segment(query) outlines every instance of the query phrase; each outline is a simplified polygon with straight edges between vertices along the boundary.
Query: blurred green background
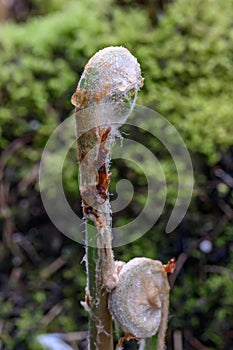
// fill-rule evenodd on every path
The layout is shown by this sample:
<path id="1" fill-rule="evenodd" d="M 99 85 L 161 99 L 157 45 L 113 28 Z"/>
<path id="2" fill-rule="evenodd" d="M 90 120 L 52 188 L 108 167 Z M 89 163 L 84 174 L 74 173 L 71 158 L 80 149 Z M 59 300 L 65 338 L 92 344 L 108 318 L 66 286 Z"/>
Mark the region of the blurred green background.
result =
<path id="1" fill-rule="evenodd" d="M 164 116 L 177 128 L 191 154 L 194 169 L 195 187 L 191 205 L 184 219 L 174 232 L 167 235 L 164 231 L 177 194 L 177 177 L 171 157 L 161 144 L 147 137 L 146 144 L 158 157 L 165 173 L 168 186 L 167 204 L 158 222 L 152 230 L 135 242 L 115 249 L 115 259 L 126 261 L 136 256 L 145 256 L 162 260 L 165 264 L 174 255 L 177 259 L 177 273 L 170 278 L 172 286 L 168 338 L 168 350 L 233 350 L 233 226 L 233 18 L 233 1 L 202 0 L 137 0 L 85 0 L 81 1 L 51 0 L 0 0 L 0 204 L 1 208 L 0 279 L 0 350 L 40 349 L 35 341 L 36 335 L 44 333 L 65 333 L 74 350 L 85 348 L 85 333 L 79 333 L 87 330 L 87 315 L 79 303 L 83 300 L 86 279 L 85 268 L 81 263 L 85 248 L 62 235 L 50 221 L 42 205 L 38 183 L 38 171 L 41 154 L 48 138 L 56 126 L 71 114 L 73 107 L 69 101 L 86 63 L 97 50 L 110 45 L 123 45 L 136 56 L 141 65 L 145 84 L 138 97 L 137 103 L 155 109 Z M 144 203 L 147 193 L 142 174 L 129 163 L 122 161 L 112 165 L 113 179 L 111 183 L 112 192 L 118 179 L 127 178 L 134 184 L 135 194 L 133 202 L 115 219 L 120 223 L 126 222 L 133 214 L 134 208 Z M 64 186 L 67 198 L 77 213 L 81 214 L 80 201 L 77 182 L 79 178 L 74 148 L 64 167 Z M 134 349 L 133 342 L 125 345 L 125 349 Z"/>

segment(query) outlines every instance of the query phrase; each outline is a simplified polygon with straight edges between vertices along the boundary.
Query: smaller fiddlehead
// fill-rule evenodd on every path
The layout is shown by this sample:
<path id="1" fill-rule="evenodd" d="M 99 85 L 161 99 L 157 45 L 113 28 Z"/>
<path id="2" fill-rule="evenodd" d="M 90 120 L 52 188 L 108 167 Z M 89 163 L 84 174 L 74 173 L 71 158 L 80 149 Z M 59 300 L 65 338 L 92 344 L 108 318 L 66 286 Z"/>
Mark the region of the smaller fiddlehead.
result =
<path id="1" fill-rule="evenodd" d="M 167 277 L 167 272 L 173 272 L 175 265 L 175 261 L 173 258 L 167 265 L 163 265 L 160 261 L 146 258 L 135 258 L 123 266 L 119 274 L 119 279 L 118 284 L 109 296 L 109 307 L 113 316 L 116 321 L 124 331 L 126 335 L 125 339 L 136 338 L 140 339 L 150 337 L 154 335 L 158 332 L 158 350 L 164 350 L 165 336 L 167 327 L 169 304 L 169 294 L 170 288 Z"/>

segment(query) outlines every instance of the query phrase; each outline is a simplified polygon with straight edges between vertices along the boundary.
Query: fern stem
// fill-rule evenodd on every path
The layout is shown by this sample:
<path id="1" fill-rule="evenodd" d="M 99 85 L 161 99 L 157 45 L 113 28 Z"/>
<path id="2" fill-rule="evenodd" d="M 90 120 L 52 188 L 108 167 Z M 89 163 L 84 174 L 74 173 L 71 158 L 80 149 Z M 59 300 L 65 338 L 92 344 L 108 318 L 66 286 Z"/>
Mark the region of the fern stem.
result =
<path id="1" fill-rule="evenodd" d="M 116 286 L 117 278 L 112 248 L 112 222 L 108 191 L 108 187 L 110 179 L 109 166 L 113 143 L 118 127 L 124 123 L 132 110 L 135 103 L 138 91 L 143 83 L 140 67 L 137 61 L 128 50 L 122 47 L 108 47 L 96 53 L 88 62 L 82 75 L 71 101 L 75 106 L 79 170 L 79 186 L 82 199 L 83 213 L 86 220 L 86 266 L 87 272 L 86 305 L 89 311 L 89 350 L 113 350 L 112 329 L 112 322 L 108 307 L 108 293 Z M 94 227 L 89 224 L 94 223 Z"/>

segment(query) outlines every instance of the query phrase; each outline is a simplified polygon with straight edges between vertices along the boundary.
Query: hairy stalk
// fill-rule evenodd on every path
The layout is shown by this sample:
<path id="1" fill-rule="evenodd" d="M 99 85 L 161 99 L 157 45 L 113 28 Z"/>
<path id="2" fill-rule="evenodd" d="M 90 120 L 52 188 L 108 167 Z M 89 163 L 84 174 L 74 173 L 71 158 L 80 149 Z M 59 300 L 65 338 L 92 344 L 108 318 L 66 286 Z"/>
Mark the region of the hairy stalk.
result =
<path id="1" fill-rule="evenodd" d="M 110 179 L 109 166 L 112 146 L 119 126 L 125 122 L 135 103 L 138 90 L 143 84 L 139 63 L 124 47 L 109 47 L 98 52 L 88 62 L 82 75 L 76 90 L 72 97 L 72 102 L 75 106 L 75 112 L 77 136 L 79 171 L 79 186 L 82 199 L 83 213 L 86 220 L 86 260 L 87 276 L 86 299 L 85 305 L 89 312 L 89 350 L 111 350 L 113 346 L 111 317 L 108 308 L 108 293 L 117 285 L 117 280 L 111 242 L 112 238 L 111 228 L 112 224 L 111 213 L 108 192 L 108 187 Z M 89 222 L 94 223 L 92 227 Z"/>

